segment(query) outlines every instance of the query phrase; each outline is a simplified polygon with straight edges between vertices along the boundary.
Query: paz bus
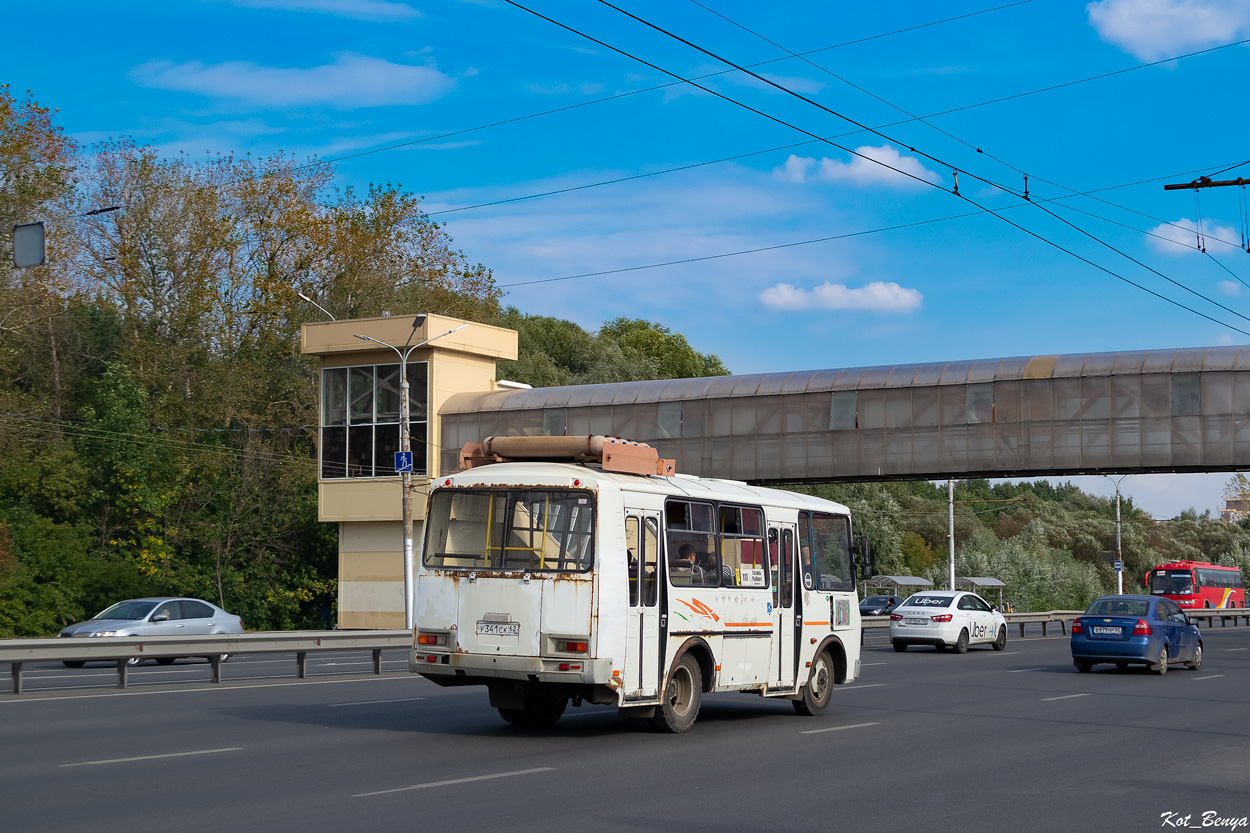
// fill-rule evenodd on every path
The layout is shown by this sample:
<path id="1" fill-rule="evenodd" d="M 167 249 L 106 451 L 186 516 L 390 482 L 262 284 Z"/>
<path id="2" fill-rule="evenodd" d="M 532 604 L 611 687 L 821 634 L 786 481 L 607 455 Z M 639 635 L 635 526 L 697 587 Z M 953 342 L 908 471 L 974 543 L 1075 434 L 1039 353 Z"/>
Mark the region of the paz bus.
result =
<path id="1" fill-rule="evenodd" d="M 417 578 L 412 671 L 444 686 L 485 685 L 491 704 L 507 722 L 532 726 L 554 725 L 570 703 L 615 706 L 622 715 L 660 731 L 684 732 L 695 722 L 704 693 L 736 691 L 789 700 L 799 714 L 816 715 L 826 711 L 834 685 L 852 682 L 859 674 L 861 633 L 850 515 L 846 506 L 811 496 L 728 481 L 681 475 L 650 446 L 602 437 L 494 437 L 461 450 L 462 472 L 433 481 Z"/>
<path id="2" fill-rule="evenodd" d="M 1237 608 L 1245 606 L 1245 594 L 1241 572 L 1238 568 L 1212 564 L 1207 562 L 1178 561 L 1157 565 L 1146 573 L 1145 582 L 1151 594 L 1164 596 L 1175 601 L 1180 607 L 1197 608 Z"/>

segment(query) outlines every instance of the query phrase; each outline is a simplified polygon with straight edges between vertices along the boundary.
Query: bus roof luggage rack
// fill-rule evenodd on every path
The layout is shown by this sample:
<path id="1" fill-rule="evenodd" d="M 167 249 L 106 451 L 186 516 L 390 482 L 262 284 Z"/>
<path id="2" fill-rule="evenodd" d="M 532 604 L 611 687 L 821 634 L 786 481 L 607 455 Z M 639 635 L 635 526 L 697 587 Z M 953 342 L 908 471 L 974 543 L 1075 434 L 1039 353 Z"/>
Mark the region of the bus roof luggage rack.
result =
<path id="1" fill-rule="evenodd" d="M 675 474 L 675 460 L 660 458 L 655 448 L 645 444 L 599 435 L 585 436 L 528 436 L 488 437 L 482 443 L 468 442 L 460 451 L 460 463 L 462 470 L 498 462 L 535 461 L 587 463 L 598 463 L 604 471 L 649 475 L 671 476 Z"/>

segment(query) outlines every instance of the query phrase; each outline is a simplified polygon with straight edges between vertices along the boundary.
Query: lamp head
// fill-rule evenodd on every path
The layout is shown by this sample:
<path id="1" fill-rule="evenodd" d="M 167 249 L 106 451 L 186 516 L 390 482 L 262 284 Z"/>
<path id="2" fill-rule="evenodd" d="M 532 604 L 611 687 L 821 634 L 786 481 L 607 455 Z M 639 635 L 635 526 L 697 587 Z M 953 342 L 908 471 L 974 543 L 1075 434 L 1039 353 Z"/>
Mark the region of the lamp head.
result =
<path id="1" fill-rule="evenodd" d="M 425 314 L 415 314 L 413 322 L 413 330 L 420 328 L 425 322 L 427 315 Z"/>

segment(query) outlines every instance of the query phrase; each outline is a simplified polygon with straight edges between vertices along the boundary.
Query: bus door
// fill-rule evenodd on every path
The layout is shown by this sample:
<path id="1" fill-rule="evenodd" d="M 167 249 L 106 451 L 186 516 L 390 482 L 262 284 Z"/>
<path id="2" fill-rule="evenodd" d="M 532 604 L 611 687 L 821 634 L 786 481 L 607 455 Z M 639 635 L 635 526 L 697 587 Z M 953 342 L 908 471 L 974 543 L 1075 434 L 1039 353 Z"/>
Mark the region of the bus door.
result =
<path id="1" fill-rule="evenodd" d="M 659 590 L 661 582 L 659 544 L 659 513 L 630 510 L 626 517 L 627 564 L 628 576 L 628 604 L 626 622 L 626 645 L 623 682 L 626 697 L 652 697 L 657 692 L 663 659 L 659 627 Z"/>
<path id="2" fill-rule="evenodd" d="M 794 525 L 770 524 L 768 534 L 770 578 L 772 596 L 771 609 L 773 635 L 770 654 L 769 686 L 773 688 L 793 688 L 796 683 L 796 659 L 795 584 Z"/>

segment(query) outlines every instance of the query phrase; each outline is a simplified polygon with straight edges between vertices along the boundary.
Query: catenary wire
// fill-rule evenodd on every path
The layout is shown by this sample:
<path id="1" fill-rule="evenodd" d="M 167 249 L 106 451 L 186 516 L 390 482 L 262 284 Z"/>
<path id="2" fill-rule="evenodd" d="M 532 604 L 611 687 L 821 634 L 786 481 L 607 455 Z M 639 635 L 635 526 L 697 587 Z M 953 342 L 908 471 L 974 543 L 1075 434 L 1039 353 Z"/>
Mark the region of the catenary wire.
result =
<path id="1" fill-rule="evenodd" d="M 945 191 L 943 186 L 826 139 L 798 126 L 690 80 L 639 57 L 529 8 L 514 0 L 503 0 L 508 4 L 630 59 L 677 79 L 685 80 L 691 85 L 727 102 L 838 148 L 846 152 L 893 171 L 908 178 Z M 967 196 L 955 191 L 956 195 L 969 204 L 1045 244 L 1054 248 L 1150 295 L 1207 320 L 1247 336 L 1250 332 L 1229 324 L 1152 290 L 1057 243 L 1015 222 L 992 209 L 982 206 Z M 604 0 L 599 2 L 729 65 L 736 67 L 771 86 L 816 106 L 853 124 L 859 123 L 777 83 L 756 74 L 662 29 Z M 1227 308 L 1193 290 L 1168 278 L 1171 282 L 1206 301 L 1227 310 Z M 973 174 L 972 177 L 1009 193 L 1014 193 L 1013 189 L 1005 187 Z M 1098 241 L 1114 251 L 1119 251 L 1103 241 Z M 1066 225 L 1073 225 L 1049 212 Z"/>

